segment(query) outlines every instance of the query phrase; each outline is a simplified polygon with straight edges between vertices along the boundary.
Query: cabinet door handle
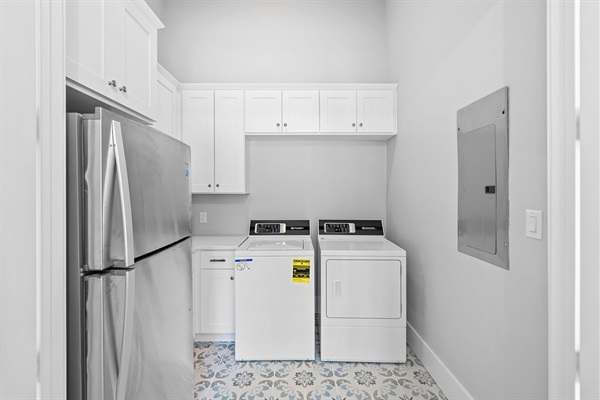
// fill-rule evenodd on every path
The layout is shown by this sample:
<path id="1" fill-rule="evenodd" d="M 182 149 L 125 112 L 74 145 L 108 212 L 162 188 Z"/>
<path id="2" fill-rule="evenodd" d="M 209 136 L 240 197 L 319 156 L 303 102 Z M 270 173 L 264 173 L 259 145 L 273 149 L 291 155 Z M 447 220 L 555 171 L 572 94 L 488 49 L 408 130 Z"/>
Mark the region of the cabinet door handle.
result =
<path id="1" fill-rule="evenodd" d="M 354 123 L 352 123 L 352 127 L 355 127 L 357 125 Z"/>
<path id="2" fill-rule="evenodd" d="M 126 86 L 123 86 L 119 88 L 119 90 L 124 92 L 125 94 L 127 91 L 127 90 Z"/>
<path id="3" fill-rule="evenodd" d="M 284 123 L 284 127 L 287 127 L 287 123 Z"/>
<path id="4" fill-rule="evenodd" d="M 211 187 L 213 186 L 210 184 L 208 184 L 209 189 Z"/>
<path id="5" fill-rule="evenodd" d="M 210 262 L 226 262 L 226 259 L 210 259 Z"/>
<path id="6" fill-rule="evenodd" d="M 218 184 L 216 184 L 216 187 L 220 187 L 220 185 Z"/>
<path id="7" fill-rule="evenodd" d="M 280 127 L 280 123 L 277 123 L 276 126 L 279 127 Z"/>
<path id="8" fill-rule="evenodd" d="M 362 127 L 363 125 L 363 123 L 359 123 L 359 127 Z"/>
<path id="9" fill-rule="evenodd" d="M 117 85 L 117 84 L 116 80 L 109 80 L 108 83 L 109 87 L 110 86 L 116 87 Z"/>
<path id="10" fill-rule="evenodd" d="M 231 275 L 230 280 L 234 280 L 234 276 L 232 276 Z"/>

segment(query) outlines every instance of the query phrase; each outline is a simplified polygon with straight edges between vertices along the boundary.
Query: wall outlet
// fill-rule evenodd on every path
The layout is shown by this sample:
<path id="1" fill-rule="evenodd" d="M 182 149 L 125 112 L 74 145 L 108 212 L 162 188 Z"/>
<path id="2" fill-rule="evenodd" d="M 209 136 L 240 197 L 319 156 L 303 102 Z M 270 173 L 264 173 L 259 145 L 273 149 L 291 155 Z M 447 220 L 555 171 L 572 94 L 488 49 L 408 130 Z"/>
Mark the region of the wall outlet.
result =
<path id="1" fill-rule="evenodd" d="M 200 212 L 199 215 L 200 219 L 200 223 L 207 223 L 207 212 Z"/>

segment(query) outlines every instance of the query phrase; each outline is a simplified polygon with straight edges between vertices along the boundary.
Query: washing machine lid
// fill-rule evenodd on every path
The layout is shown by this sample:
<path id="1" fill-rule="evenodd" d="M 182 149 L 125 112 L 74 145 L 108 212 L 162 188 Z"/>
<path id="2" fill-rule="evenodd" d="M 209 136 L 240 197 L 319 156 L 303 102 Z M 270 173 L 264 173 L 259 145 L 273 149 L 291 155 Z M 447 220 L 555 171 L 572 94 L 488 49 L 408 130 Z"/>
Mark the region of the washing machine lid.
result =
<path id="1" fill-rule="evenodd" d="M 383 238 L 364 240 L 353 238 L 349 239 L 319 238 L 319 245 L 321 256 L 331 255 L 362 256 L 391 257 L 406 257 L 406 251 L 387 239 Z"/>
<path id="2" fill-rule="evenodd" d="M 303 240 L 288 240 L 275 239 L 271 240 L 259 240 L 253 241 L 249 245 L 248 250 L 281 250 L 285 251 L 290 250 L 304 250 L 305 244 Z"/>
<path id="3" fill-rule="evenodd" d="M 303 256 L 314 255 L 314 247 L 310 238 L 294 238 L 272 237 L 262 237 L 260 238 L 250 238 L 239 247 L 236 251 L 236 256 L 243 253 L 247 254 L 251 257 L 262 256 Z"/>

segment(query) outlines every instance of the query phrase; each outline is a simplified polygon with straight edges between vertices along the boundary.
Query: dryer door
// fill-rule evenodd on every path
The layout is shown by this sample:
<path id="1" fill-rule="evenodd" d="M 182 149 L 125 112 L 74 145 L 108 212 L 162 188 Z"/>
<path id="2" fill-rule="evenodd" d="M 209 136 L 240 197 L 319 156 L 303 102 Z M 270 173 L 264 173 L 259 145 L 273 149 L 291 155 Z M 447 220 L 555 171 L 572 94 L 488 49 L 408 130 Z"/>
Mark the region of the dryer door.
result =
<path id="1" fill-rule="evenodd" d="M 349 259 L 350 260 L 330 259 L 326 262 L 327 299 L 327 317 L 334 318 L 381 319 L 397 319 L 401 317 L 401 300 L 402 296 L 401 273 L 401 261 L 397 260 Z"/>

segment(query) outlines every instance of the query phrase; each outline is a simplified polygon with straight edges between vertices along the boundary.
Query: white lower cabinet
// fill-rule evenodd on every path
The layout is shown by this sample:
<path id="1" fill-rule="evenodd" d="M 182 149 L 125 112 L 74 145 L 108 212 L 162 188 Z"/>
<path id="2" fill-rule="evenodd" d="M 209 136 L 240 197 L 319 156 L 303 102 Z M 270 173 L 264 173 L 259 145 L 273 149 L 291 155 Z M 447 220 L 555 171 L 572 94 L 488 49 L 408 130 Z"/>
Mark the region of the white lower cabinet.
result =
<path id="1" fill-rule="evenodd" d="M 233 340 L 234 326 L 234 251 L 199 251 L 194 253 L 194 326 L 196 340 Z"/>

